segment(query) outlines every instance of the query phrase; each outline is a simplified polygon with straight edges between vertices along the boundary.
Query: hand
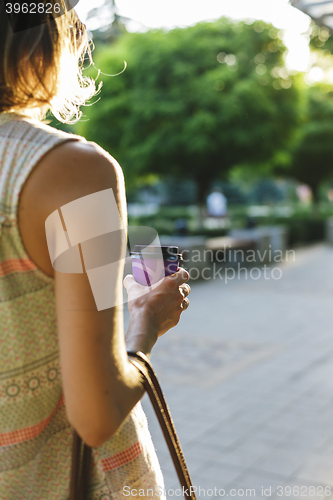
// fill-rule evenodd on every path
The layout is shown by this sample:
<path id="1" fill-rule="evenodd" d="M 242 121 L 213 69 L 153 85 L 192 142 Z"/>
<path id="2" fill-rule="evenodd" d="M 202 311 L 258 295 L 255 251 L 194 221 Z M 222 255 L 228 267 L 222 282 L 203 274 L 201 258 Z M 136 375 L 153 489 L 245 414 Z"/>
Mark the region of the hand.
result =
<path id="1" fill-rule="evenodd" d="M 189 305 L 189 300 L 187 297 L 191 291 L 190 287 L 186 282 L 189 278 L 188 272 L 181 268 L 174 274 L 170 276 L 166 276 L 157 287 L 150 290 L 148 288 L 137 283 L 132 275 L 127 275 L 124 280 L 124 284 L 127 290 L 129 302 L 129 308 L 131 315 L 141 315 L 145 317 L 149 324 L 156 332 L 157 336 L 161 336 L 171 328 L 177 325 L 180 319 L 181 313 L 187 309 Z"/>

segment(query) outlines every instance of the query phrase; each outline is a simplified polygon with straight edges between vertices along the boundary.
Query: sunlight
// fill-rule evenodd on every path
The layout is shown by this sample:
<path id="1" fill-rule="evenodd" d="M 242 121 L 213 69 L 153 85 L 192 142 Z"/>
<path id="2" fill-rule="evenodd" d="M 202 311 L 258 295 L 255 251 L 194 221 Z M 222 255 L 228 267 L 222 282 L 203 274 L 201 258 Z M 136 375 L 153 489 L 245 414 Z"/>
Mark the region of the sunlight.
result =
<path id="1" fill-rule="evenodd" d="M 286 57 L 286 64 L 288 68 L 303 72 L 307 71 L 308 67 L 309 67 L 310 57 L 309 41 L 308 38 L 300 33 L 296 33 L 290 30 L 288 30 L 284 35 L 283 40 L 288 49 L 288 53 Z"/>
<path id="2" fill-rule="evenodd" d="M 303 35 L 308 29 L 310 22 L 309 17 L 291 6 L 287 0 L 207 0 L 203 2 L 193 2 L 189 0 L 171 0 L 162 3 L 151 0 L 116 0 L 118 13 L 132 19 L 139 25 L 148 28 L 165 28 L 170 29 L 178 26 L 183 27 L 189 26 L 201 21 L 217 19 L 223 15 L 234 19 L 259 19 L 272 24 L 279 29 L 283 30 L 283 39 L 288 49 L 286 60 L 288 68 L 298 71 L 306 71 L 309 65 L 309 50 L 307 38 Z M 91 8 L 91 0 L 80 0 L 76 10 L 85 23 L 87 13 Z M 104 0 L 96 0 L 93 7 L 98 7 Z M 89 20 L 87 24 L 89 29 Z"/>

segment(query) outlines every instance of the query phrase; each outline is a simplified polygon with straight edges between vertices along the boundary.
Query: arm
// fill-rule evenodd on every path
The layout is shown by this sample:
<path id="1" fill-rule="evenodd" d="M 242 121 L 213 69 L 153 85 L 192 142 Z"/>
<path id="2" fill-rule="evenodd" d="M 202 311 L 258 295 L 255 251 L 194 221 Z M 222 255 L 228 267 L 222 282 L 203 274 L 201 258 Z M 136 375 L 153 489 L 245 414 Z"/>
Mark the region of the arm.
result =
<path id="1" fill-rule="evenodd" d="M 88 445 L 95 447 L 103 443 L 116 431 L 143 394 L 140 375 L 127 359 L 122 320 L 122 308 L 118 307 L 97 311 L 88 279 L 86 274 L 66 274 L 53 271 L 48 254 L 45 233 L 45 219 L 55 210 L 65 204 L 87 195 L 109 188 L 113 190 L 121 217 L 126 225 L 126 208 L 123 176 L 119 166 L 111 157 L 95 145 L 70 142 L 55 148 L 36 167 L 27 181 L 21 195 L 19 209 L 19 223 L 23 241 L 30 256 L 45 272 L 55 277 L 55 287 L 61 369 L 68 418 Z M 127 279 L 128 290 L 132 297 L 130 326 L 127 335 L 128 347 L 149 354 L 158 336 L 177 323 L 181 312 L 180 305 L 184 297 L 178 286 L 189 278 L 183 270 L 177 279 L 165 277 L 163 284 L 145 297 L 135 298 L 135 285 L 131 278 Z M 121 304 L 123 267 L 119 262 L 116 273 L 115 286 Z M 163 307 L 159 304 L 162 299 Z"/>

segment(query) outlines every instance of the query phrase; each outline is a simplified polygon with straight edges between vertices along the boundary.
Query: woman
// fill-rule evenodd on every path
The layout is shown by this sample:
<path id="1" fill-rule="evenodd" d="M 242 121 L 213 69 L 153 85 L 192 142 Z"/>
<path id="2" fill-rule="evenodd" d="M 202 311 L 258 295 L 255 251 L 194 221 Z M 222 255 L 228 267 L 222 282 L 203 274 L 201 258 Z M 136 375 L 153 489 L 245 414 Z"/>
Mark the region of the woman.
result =
<path id="1" fill-rule="evenodd" d="M 160 286 L 142 297 L 142 287 L 130 275 L 125 279 L 131 314 L 125 344 L 121 308 L 115 307 L 98 311 L 86 274 L 60 273 L 52 269 L 45 234 L 45 220 L 63 205 L 100 191 L 112 189 L 122 221 L 126 227 L 126 208 L 123 175 L 118 163 L 98 146 L 76 136 L 58 131 L 39 122 L 49 108 L 59 118 L 68 120 L 79 117 L 79 106 L 95 93 L 94 82 L 82 76 L 79 64 L 88 48 L 85 31 L 73 10 L 53 20 L 41 11 L 32 17 L 22 13 L 6 15 L 6 2 L 0 2 L 0 224 L 0 316 L 1 334 L 0 373 L 1 381 L 0 416 L 0 496 L 1 500 L 24 499 L 68 499 L 71 456 L 71 425 L 75 428 L 87 444 L 94 448 L 90 499 L 106 499 L 123 497 L 123 486 L 139 489 L 163 488 L 163 479 L 139 401 L 144 393 L 139 374 L 128 361 L 126 350 L 140 350 L 149 355 L 157 338 L 178 323 L 181 312 L 188 307 L 188 273 L 184 270 L 164 279 Z M 122 278 L 123 268 L 120 257 L 115 271 L 114 290 L 117 303 L 122 303 Z"/>

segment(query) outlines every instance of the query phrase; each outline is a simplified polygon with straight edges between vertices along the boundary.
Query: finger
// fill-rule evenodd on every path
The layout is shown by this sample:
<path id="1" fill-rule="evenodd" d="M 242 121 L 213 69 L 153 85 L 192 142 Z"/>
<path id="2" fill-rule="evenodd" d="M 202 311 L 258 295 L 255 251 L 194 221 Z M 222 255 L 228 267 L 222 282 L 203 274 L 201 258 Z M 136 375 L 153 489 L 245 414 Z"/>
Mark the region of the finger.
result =
<path id="1" fill-rule="evenodd" d="M 179 270 L 173 275 L 172 275 L 175 280 L 176 280 L 178 284 L 181 284 L 189 280 L 189 274 L 185 269 L 181 268 L 179 268 Z"/>
<path id="2" fill-rule="evenodd" d="M 184 311 L 189 307 L 189 300 L 186 296 L 186 299 L 185 297 L 181 304 L 181 308 L 183 312 Z"/>
<path id="3" fill-rule="evenodd" d="M 123 283 L 126 289 L 128 290 L 129 287 L 133 286 L 134 283 L 137 283 L 133 275 L 129 274 L 127 275 L 126 275 L 123 281 Z"/>
<path id="4" fill-rule="evenodd" d="M 189 295 L 191 291 L 191 287 L 186 283 L 183 284 L 179 286 L 181 287 L 179 287 L 182 292 L 184 296 L 184 298 L 188 296 Z"/>

